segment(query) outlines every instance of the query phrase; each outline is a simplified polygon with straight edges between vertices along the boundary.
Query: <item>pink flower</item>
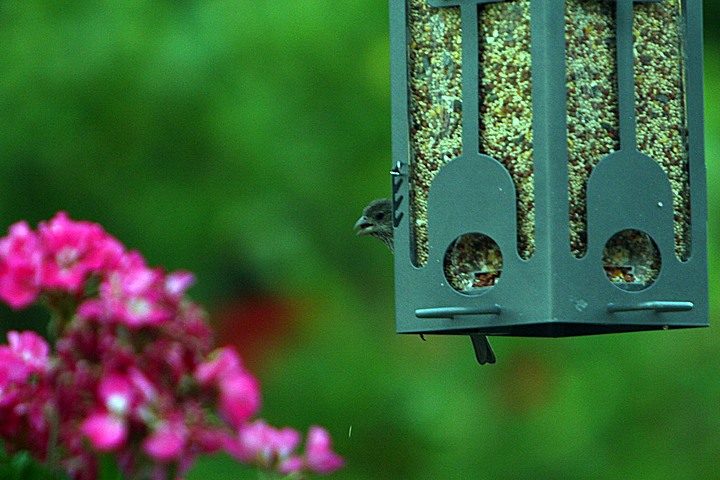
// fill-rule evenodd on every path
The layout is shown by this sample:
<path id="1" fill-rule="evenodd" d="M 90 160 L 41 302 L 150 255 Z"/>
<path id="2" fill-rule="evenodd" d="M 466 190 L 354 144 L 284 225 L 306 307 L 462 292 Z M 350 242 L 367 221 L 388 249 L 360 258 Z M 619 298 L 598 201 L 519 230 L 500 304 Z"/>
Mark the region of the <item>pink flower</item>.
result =
<path id="1" fill-rule="evenodd" d="M 98 388 L 98 396 L 107 411 L 120 418 L 126 417 L 130 412 L 133 403 L 134 393 L 131 384 L 125 376 L 118 374 L 110 374 L 103 378 Z"/>
<path id="2" fill-rule="evenodd" d="M 0 347 L 0 404 L 4 400 L 3 395 L 10 384 L 16 382 L 24 382 L 30 374 L 31 370 L 20 356 L 9 347 L 4 345 Z"/>
<path id="3" fill-rule="evenodd" d="M 19 402 L 25 402 L 32 393 L 34 385 L 28 380 L 33 373 L 45 373 L 49 368 L 47 357 L 47 350 L 43 351 L 43 346 L 48 347 L 43 339 L 33 332 L 21 332 L 12 331 L 8 333 L 9 345 L 0 345 L 0 408 L 7 406 L 17 411 Z"/>
<path id="4" fill-rule="evenodd" d="M 143 450 L 152 458 L 161 462 L 166 462 L 179 459 L 183 452 L 186 443 L 188 431 L 181 421 L 174 422 L 161 422 L 143 442 Z"/>
<path id="5" fill-rule="evenodd" d="M 202 386 L 207 386 L 216 383 L 219 377 L 224 373 L 234 372 L 238 371 L 243 367 L 239 356 L 233 348 L 229 347 L 225 347 L 216 350 L 209 355 L 209 360 L 202 363 L 196 368 L 194 376 Z"/>
<path id="6" fill-rule="evenodd" d="M 158 391 L 156 387 L 148 377 L 139 369 L 134 366 L 130 368 L 128 373 L 130 382 L 131 382 L 136 392 L 138 392 L 143 402 L 154 402 L 158 397 Z"/>
<path id="7" fill-rule="evenodd" d="M 303 471 L 304 466 L 304 462 L 301 456 L 293 455 L 281 460 L 277 468 L 278 472 L 284 475 L 287 475 Z"/>
<path id="8" fill-rule="evenodd" d="M 312 426 L 309 430 L 305 454 L 306 462 L 309 469 L 314 472 L 320 474 L 331 473 L 341 468 L 344 464 L 344 459 L 332 451 L 330 434 L 324 428 L 317 426 Z"/>
<path id="9" fill-rule="evenodd" d="M 34 332 L 29 331 L 23 332 L 11 331 L 7 334 L 9 345 L 0 345 L 0 407 L 12 404 L 24 396 L 31 395 L 33 390 L 43 377 L 50 369 L 50 363 L 48 358 L 49 346 L 44 339 Z M 31 384 L 28 380 L 33 373 L 42 375 Z"/>
<path id="10" fill-rule="evenodd" d="M 97 450 L 103 452 L 114 451 L 123 446 L 127 438 L 127 425 L 124 419 L 109 413 L 98 412 L 89 416 L 82 424 L 80 430 L 83 435 L 87 437 L 93 447 Z"/>
<path id="11" fill-rule="evenodd" d="M 238 353 L 229 346 L 212 351 L 212 337 L 203 308 L 184 297 L 194 278 L 190 272 L 178 271 L 167 274 L 160 268 L 149 268 L 139 252 L 129 251 L 98 224 L 71 220 L 63 211 L 34 231 L 24 222 L 16 223 L 0 241 L 0 299 L 17 309 L 35 302 L 41 294 L 62 322 L 54 349 L 37 333 L 10 331 L 7 345 L 0 345 L 0 438 L 8 452 L 26 450 L 41 461 L 55 454 L 59 464 L 76 480 L 91 480 L 98 475 L 98 452 L 110 452 L 126 478 L 142 477 L 165 479 L 189 469 L 197 455 L 223 449 L 241 460 L 288 475 L 305 472 L 328 473 L 342 466 L 343 459 L 332 451 L 328 433 L 317 426 L 310 430 L 305 455 L 296 453 L 302 435 L 292 428 L 277 429 L 260 420 L 248 423 L 261 407 L 259 381 L 244 367 Z M 47 451 L 55 445 L 63 446 L 55 452 Z"/>
<path id="12" fill-rule="evenodd" d="M 110 271 L 100 286 L 100 298 L 88 300 L 79 306 L 78 313 L 83 317 L 112 323 L 118 322 L 132 328 L 138 328 L 148 326 L 156 326 L 169 321 L 172 317 L 172 312 L 165 304 L 165 294 L 162 272 L 158 269 L 151 269 L 147 267 L 143 258 L 138 252 L 131 251 L 125 254 L 120 260 L 116 268 Z"/>
<path id="13" fill-rule="evenodd" d="M 248 372 L 243 369 L 241 361 L 236 351 L 228 346 L 212 353 L 209 360 L 201 364 L 195 369 L 194 376 L 202 386 L 216 385 L 219 391 L 219 402 L 220 412 L 229 424 L 236 429 L 257 412 L 261 402 L 259 386 L 257 380 Z"/>
<path id="14" fill-rule="evenodd" d="M 257 381 L 253 376 L 243 371 L 221 376 L 218 386 L 220 391 L 219 402 L 220 413 L 232 427 L 237 428 L 244 423 L 258 411 L 261 401 L 259 386 Z"/>
<path id="15" fill-rule="evenodd" d="M 301 436 L 299 432 L 289 427 L 285 427 L 274 431 L 270 441 L 273 449 L 279 458 L 287 458 L 297 447 L 301 440 Z"/>
<path id="16" fill-rule="evenodd" d="M 185 292 L 194 282 L 194 276 L 191 272 L 183 271 L 176 271 L 167 275 L 165 279 L 165 290 L 168 296 L 178 301 L 183 296 Z"/>
<path id="17" fill-rule="evenodd" d="M 23 221 L 15 224 L 10 227 L 8 236 L 0 239 L 0 297 L 14 309 L 18 309 L 28 306 L 36 300 L 40 290 L 40 272 L 42 257 L 42 249 L 36 234 L 32 231 L 27 223 Z"/>
<path id="18" fill-rule="evenodd" d="M 257 464 L 267 468 L 272 468 L 277 461 L 281 462 L 289 458 L 300 442 L 300 433 L 293 429 L 287 427 L 279 430 L 269 425 L 265 421 L 260 419 L 240 427 L 237 437 L 229 442 L 226 449 L 230 454 L 243 461 Z M 295 468 L 295 461 L 290 461 L 285 468 Z"/>
<path id="19" fill-rule="evenodd" d="M 128 431 L 127 418 L 131 411 L 134 394 L 130 382 L 123 376 L 119 374 L 109 374 L 102 379 L 98 387 L 97 395 L 100 402 L 98 411 L 89 416 L 82 424 L 80 430 L 89 440 L 93 447 L 99 451 L 113 451 L 123 446 L 127 438 Z"/>
<path id="20" fill-rule="evenodd" d="M 95 272 L 112 265 L 118 261 L 124 249 L 120 243 L 105 232 L 100 225 L 89 222 L 70 220 L 65 212 L 60 212 L 48 223 L 40 223 L 38 230 L 45 249 L 46 257 L 42 267 L 42 284 L 46 287 L 72 292 L 77 292 L 81 290 L 88 274 Z"/>
<path id="21" fill-rule="evenodd" d="M 15 331 L 10 331 L 7 335 L 9 344 L 13 352 L 21 358 L 29 371 L 40 372 L 44 372 L 49 368 L 48 359 L 50 348 L 47 342 L 41 336 L 34 332 L 30 331 L 19 332 Z"/>

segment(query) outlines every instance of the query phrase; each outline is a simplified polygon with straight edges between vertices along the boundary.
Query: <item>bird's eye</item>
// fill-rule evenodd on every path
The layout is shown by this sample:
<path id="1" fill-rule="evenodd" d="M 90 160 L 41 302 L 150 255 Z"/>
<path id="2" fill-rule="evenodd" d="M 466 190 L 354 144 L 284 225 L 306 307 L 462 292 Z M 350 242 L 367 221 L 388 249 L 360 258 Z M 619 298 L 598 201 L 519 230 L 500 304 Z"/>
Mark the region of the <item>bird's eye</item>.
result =
<path id="1" fill-rule="evenodd" d="M 385 213 L 381 211 L 379 212 L 377 212 L 375 216 L 376 220 L 383 220 Z"/>

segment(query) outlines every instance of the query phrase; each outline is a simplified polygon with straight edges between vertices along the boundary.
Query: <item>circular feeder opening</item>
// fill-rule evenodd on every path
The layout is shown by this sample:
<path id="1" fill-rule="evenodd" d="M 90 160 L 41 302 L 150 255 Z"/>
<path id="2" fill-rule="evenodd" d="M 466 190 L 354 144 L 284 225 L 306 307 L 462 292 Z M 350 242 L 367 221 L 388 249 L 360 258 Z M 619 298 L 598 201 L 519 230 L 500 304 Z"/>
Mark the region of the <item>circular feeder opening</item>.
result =
<path id="1" fill-rule="evenodd" d="M 661 257 L 656 244 L 650 236 L 644 232 L 637 230 L 623 230 L 612 236 L 606 244 L 603 253 L 603 267 L 608 278 L 616 287 L 629 291 L 637 291 L 642 290 L 652 285 L 657 278 L 661 267 Z"/>
<path id="2" fill-rule="evenodd" d="M 449 285 L 455 290 L 461 293 L 470 295 L 483 293 L 495 285 L 502 273 L 502 253 L 496 242 L 488 236 L 480 233 L 466 233 L 456 238 L 446 250 L 444 258 L 444 273 Z"/>

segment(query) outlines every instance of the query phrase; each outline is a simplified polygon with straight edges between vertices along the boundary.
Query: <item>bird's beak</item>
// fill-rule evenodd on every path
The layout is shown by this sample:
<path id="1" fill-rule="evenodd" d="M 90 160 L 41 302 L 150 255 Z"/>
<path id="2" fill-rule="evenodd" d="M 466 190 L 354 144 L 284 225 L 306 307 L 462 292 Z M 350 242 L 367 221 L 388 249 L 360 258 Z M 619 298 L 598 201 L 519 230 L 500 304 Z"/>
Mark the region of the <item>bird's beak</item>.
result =
<path id="1" fill-rule="evenodd" d="M 371 234 L 373 230 L 375 225 L 369 221 L 367 217 L 363 215 L 358 219 L 353 228 L 358 230 L 356 234 L 358 236 Z"/>

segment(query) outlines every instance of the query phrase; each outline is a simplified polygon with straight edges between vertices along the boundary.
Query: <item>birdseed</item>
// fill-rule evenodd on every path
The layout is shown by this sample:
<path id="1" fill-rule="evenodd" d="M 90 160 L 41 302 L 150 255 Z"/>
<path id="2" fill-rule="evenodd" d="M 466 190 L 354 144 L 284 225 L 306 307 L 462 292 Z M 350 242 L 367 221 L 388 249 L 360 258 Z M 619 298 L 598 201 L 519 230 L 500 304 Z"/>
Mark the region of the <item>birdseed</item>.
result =
<path id="1" fill-rule="evenodd" d="M 517 0 L 512 2 L 495 3 L 482 6 L 479 11 L 479 26 L 480 124 L 480 152 L 496 159 L 507 169 L 514 183 L 517 199 L 518 255 L 524 259 L 530 259 L 535 247 L 534 231 L 535 217 L 533 160 L 532 99 L 530 35 L 530 0 Z"/>
<path id="2" fill-rule="evenodd" d="M 409 200 L 412 225 L 415 265 L 424 266 L 428 261 L 427 202 L 429 187 L 440 168 L 454 158 L 462 154 L 462 111 L 461 72 L 462 60 L 460 7 L 432 8 L 423 0 L 409 0 L 409 88 L 412 160 L 410 167 L 410 185 Z"/>
<path id="3" fill-rule="evenodd" d="M 678 259 L 685 261 L 690 257 L 691 251 L 689 156 L 687 141 L 687 130 L 682 39 L 683 23 L 681 0 L 663 0 L 662 2 L 636 4 L 633 29 L 636 36 L 634 67 L 638 149 L 658 162 L 668 176 L 673 194 L 675 252 Z"/>
<path id="4" fill-rule="evenodd" d="M 408 56 L 411 160 L 409 200 L 414 263 L 420 267 L 428 262 L 427 201 L 429 187 L 441 167 L 462 153 L 462 29 L 459 7 L 432 8 L 423 0 L 408 0 Z M 531 258 L 535 247 L 535 227 L 530 34 L 530 0 L 516 0 L 480 5 L 478 16 L 479 60 L 480 152 L 497 159 L 508 171 L 515 184 L 517 195 L 518 254 L 523 259 Z M 587 221 L 586 188 L 588 178 L 599 160 L 620 148 L 617 91 L 615 2 L 566 0 L 565 13 L 568 143 L 569 248 L 578 259 L 587 252 Z M 634 67 L 638 149 L 658 162 L 667 174 L 674 194 L 675 252 L 679 259 L 687 260 L 690 250 L 690 211 L 687 136 L 681 38 L 682 16 L 679 0 L 666 0 L 656 3 L 634 3 Z M 605 249 L 604 266 L 612 281 L 649 282 L 654 277 L 653 266 L 659 267 L 659 255 L 641 231 L 619 237 L 627 242 L 625 255 L 610 254 L 624 247 L 622 243 Z M 480 262 L 488 272 L 502 270 L 502 257 L 497 246 L 467 242 L 483 250 L 472 256 L 447 253 L 445 271 L 450 284 L 463 292 L 478 284 L 468 276 Z M 636 265 L 617 264 L 616 259 L 632 260 Z"/>
<path id="5" fill-rule="evenodd" d="M 619 125 L 615 28 L 615 6 L 614 2 L 570 0 L 566 3 L 565 20 L 567 105 L 569 201 L 570 209 L 569 225 L 571 250 L 576 257 L 584 256 L 587 249 L 587 221 L 586 188 L 590 174 L 600 159 L 619 149 Z"/>
<path id="6" fill-rule="evenodd" d="M 441 167 L 462 153 L 462 31 L 459 7 L 432 8 L 423 0 L 409 0 L 409 85 L 412 157 L 410 172 L 410 209 L 412 221 L 415 265 L 424 266 L 428 261 L 427 198 L 430 184 Z M 518 195 L 518 253 L 523 258 L 529 258 L 534 250 L 534 190 L 532 160 L 532 130 L 530 56 L 529 0 L 482 5 L 478 18 L 480 91 L 480 152 L 498 159 L 511 173 Z M 494 284 L 497 276 L 489 272 L 499 272 L 502 268 L 502 256 L 496 244 L 482 243 L 473 260 L 447 251 L 454 262 L 444 264 L 449 283 L 459 290 L 485 283 Z M 486 269 L 479 279 L 469 280 L 467 271 L 475 271 L 470 266 L 477 267 L 478 262 Z"/>
<path id="7" fill-rule="evenodd" d="M 582 0 L 569 0 L 566 4 L 566 56 L 568 124 L 570 231 L 571 250 L 576 257 L 583 257 L 587 250 L 587 221 L 586 188 L 588 179 L 594 168 L 601 159 L 620 148 L 614 3 Z M 637 149 L 657 161 L 668 176 L 673 193 L 675 252 L 679 260 L 687 260 L 690 251 L 689 160 L 686 142 L 686 125 L 684 99 L 682 54 L 680 34 L 682 21 L 679 0 L 666 0 L 658 3 L 638 3 L 634 5 L 633 25 Z M 640 283 L 650 286 L 657 275 L 660 264 L 658 249 L 645 233 L 633 231 L 617 237 L 627 243 L 610 240 L 604 252 L 603 263 L 609 279 L 614 282 Z M 633 275 L 616 275 L 621 272 L 634 271 Z M 620 257 L 626 262 L 633 263 L 617 263 Z M 624 255 L 617 254 L 624 248 Z"/>

